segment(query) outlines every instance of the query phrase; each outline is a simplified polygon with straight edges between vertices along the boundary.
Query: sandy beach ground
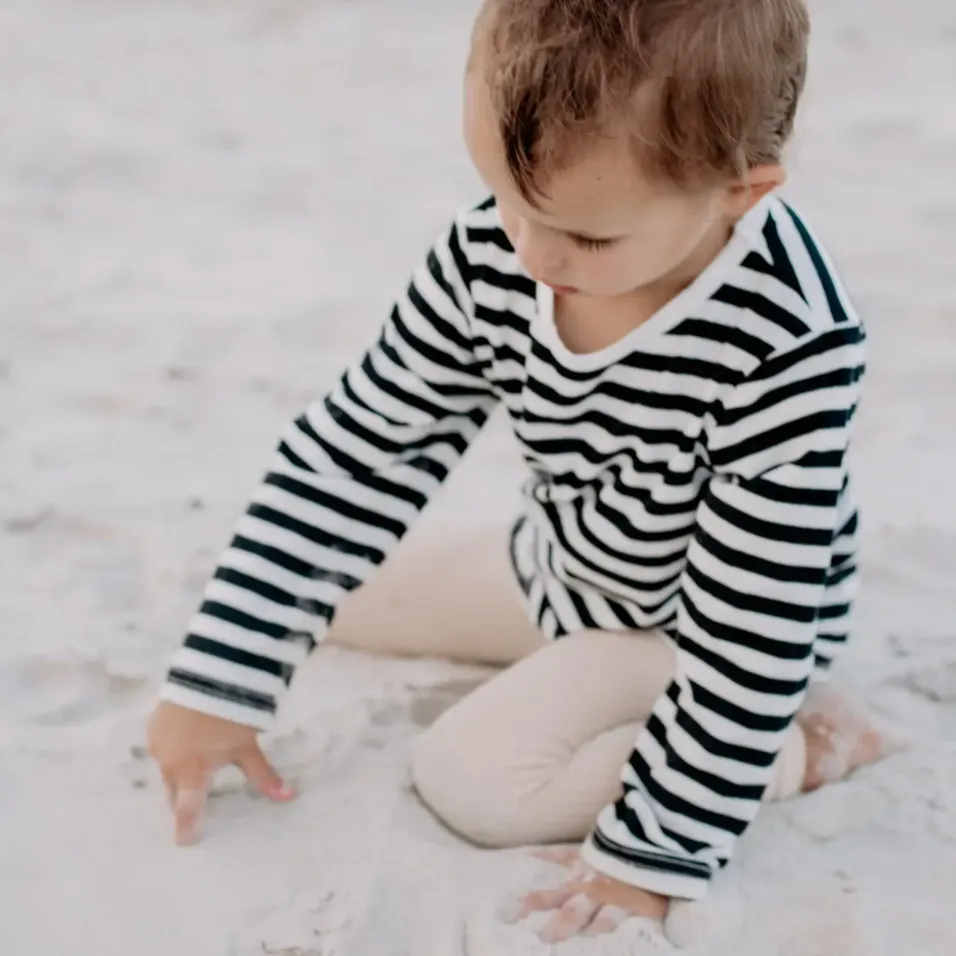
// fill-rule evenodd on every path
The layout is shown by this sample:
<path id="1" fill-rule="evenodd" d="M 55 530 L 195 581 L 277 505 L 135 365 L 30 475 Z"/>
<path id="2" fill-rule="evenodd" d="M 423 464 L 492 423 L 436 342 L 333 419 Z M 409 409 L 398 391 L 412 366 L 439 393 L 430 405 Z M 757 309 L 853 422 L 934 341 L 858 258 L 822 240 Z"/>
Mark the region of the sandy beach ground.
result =
<path id="1" fill-rule="evenodd" d="M 176 850 L 156 771 L 143 756 L 143 724 L 167 658 L 282 425 L 371 338 L 412 265 L 457 206 L 481 195 L 459 140 L 459 74 L 475 0 L 1 0 L 0 25 L 0 949 L 4 956 L 253 956 L 503 956 L 538 952 L 524 931 L 497 925 L 493 905 L 525 881 L 530 866 L 520 854 L 482 854 L 458 843 L 427 818 L 407 789 L 406 757 L 413 735 L 483 672 L 435 662 L 390 662 L 321 649 L 303 670 L 269 751 L 303 794 L 293 806 L 266 806 L 225 775 L 212 802 L 203 844 Z M 914 738 L 911 750 L 840 785 L 765 811 L 707 902 L 681 911 L 672 928 L 700 956 L 950 956 L 956 927 L 956 563 L 956 45 L 956 8 L 942 0 L 816 0 L 812 79 L 792 160 L 790 192 L 831 249 L 871 330 L 871 373 L 854 453 L 865 516 L 865 584 L 856 643 L 840 674 Z M 461 513 L 499 515 L 515 498 L 519 462 L 500 420 L 491 427 L 429 514 L 439 524 Z M 667 951 L 667 943 L 637 923 L 607 941 L 571 944 L 555 953 L 618 956 Z"/>

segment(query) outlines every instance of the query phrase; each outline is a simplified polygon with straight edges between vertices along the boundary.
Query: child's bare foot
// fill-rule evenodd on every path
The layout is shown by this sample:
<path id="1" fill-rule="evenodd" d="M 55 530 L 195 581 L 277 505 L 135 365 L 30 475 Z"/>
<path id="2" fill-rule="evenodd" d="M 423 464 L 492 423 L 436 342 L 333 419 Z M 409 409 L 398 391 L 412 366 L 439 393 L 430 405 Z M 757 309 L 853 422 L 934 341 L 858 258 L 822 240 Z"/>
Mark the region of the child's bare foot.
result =
<path id="1" fill-rule="evenodd" d="M 812 791 L 827 783 L 842 779 L 854 770 L 873 763 L 901 749 L 904 744 L 901 739 L 878 727 L 875 720 L 862 706 L 845 693 L 829 685 L 818 685 L 811 688 L 804 705 L 796 719 L 804 734 L 806 742 L 806 771 L 803 787 L 804 792 Z"/>

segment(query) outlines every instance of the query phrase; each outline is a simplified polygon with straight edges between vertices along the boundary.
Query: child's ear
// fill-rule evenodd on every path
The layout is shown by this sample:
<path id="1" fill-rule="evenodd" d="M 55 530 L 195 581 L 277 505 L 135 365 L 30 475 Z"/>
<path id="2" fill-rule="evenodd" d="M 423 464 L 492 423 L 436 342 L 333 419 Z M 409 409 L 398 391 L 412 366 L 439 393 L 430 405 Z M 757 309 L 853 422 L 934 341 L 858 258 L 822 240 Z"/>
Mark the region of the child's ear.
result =
<path id="1" fill-rule="evenodd" d="M 735 218 L 742 217 L 765 196 L 783 186 L 786 180 L 786 172 L 781 165 L 761 165 L 750 169 L 745 176 L 730 186 L 726 198 L 730 214 Z"/>

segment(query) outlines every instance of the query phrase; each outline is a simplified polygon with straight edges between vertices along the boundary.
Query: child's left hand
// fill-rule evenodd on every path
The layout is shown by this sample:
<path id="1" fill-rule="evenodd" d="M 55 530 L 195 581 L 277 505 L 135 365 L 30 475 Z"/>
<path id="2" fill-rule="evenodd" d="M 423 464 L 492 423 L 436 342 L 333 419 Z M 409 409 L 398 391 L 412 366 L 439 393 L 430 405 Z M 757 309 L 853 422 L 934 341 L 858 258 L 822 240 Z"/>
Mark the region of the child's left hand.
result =
<path id="1" fill-rule="evenodd" d="M 669 899 L 600 874 L 582 861 L 576 847 L 537 851 L 537 857 L 570 868 L 564 880 L 556 889 L 529 893 L 519 902 L 514 921 L 522 920 L 534 912 L 557 910 L 538 934 L 543 941 L 553 943 L 564 941 L 578 934 L 599 935 L 612 932 L 628 918 L 639 917 L 662 921 L 667 914 Z"/>

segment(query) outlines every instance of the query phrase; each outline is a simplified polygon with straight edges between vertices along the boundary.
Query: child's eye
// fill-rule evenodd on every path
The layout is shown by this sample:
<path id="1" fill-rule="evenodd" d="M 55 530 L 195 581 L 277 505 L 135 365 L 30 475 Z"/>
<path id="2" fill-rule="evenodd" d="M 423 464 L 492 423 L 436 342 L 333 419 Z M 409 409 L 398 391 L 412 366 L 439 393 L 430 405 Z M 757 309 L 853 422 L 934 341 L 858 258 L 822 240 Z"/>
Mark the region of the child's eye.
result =
<path id="1" fill-rule="evenodd" d="M 578 247 L 592 251 L 598 251 L 607 248 L 613 244 L 613 240 L 605 239 L 596 239 L 579 236 L 573 236 L 572 240 Z"/>

